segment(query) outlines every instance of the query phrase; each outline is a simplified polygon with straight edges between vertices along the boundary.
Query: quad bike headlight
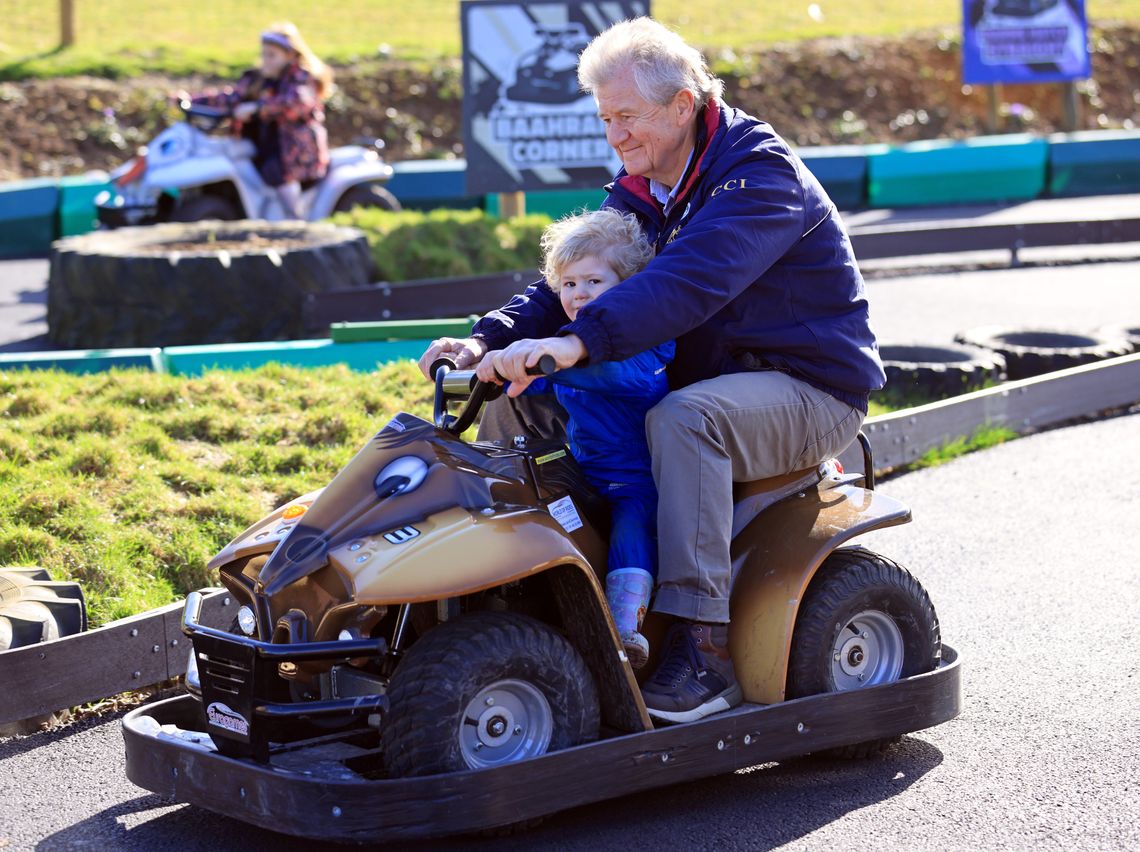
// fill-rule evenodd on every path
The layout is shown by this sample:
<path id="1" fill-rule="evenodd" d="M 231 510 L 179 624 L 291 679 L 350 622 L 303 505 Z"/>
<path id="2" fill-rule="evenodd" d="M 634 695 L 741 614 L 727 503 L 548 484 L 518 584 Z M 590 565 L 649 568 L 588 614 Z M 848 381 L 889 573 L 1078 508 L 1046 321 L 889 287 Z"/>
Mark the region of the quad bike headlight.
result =
<path id="1" fill-rule="evenodd" d="M 256 631 L 256 617 L 252 609 L 248 606 L 243 606 L 238 610 L 237 619 L 239 628 L 246 636 L 253 636 Z"/>
<path id="2" fill-rule="evenodd" d="M 389 463 L 377 474 L 374 480 L 374 487 L 378 497 L 382 499 L 413 490 L 422 483 L 428 472 L 428 465 L 424 460 L 414 456 L 403 456 Z"/>

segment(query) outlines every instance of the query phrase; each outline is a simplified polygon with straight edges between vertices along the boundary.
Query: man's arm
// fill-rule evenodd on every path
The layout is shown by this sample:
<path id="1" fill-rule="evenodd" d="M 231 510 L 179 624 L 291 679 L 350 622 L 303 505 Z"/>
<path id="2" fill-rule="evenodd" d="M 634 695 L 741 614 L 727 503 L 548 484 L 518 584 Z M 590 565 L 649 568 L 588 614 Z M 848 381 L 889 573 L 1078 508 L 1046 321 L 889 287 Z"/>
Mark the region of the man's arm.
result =
<path id="1" fill-rule="evenodd" d="M 671 341 L 655 349 L 640 353 L 622 361 L 603 361 L 580 367 L 574 367 L 553 373 L 546 379 L 551 383 L 621 397 L 646 397 L 662 387 L 666 365 L 672 360 L 674 345 Z"/>
<path id="2" fill-rule="evenodd" d="M 568 321 L 557 295 L 540 279 L 528 286 L 524 292 L 511 298 L 504 306 L 487 314 L 474 325 L 471 336 L 483 341 L 487 349 L 501 349 L 514 341 L 529 338 L 543 338 L 552 336 Z"/>
<path id="3" fill-rule="evenodd" d="M 430 366 L 438 357 L 445 356 L 451 358 L 461 370 L 478 365 L 487 352 L 502 349 L 514 342 L 529 337 L 543 338 L 552 336 L 568 320 L 556 295 L 541 280 L 528 286 L 524 293 L 514 296 L 501 308 L 491 312 L 475 323 L 470 338 L 441 338 L 434 341 L 420 358 L 418 367 L 431 380 Z"/>
<path id="4" fill-rule="evenodd" d="M 726 306 L 775 263 L 804 235 L 805 223 L 803 185 L 790 159 L 776 149 L 760 152 L 728 169 L 723 180 L 736 181 L 732 189 L 716 191 L 690 219 L 683 222 L 675 237 L 646 268 L 582 308 L 574 322 L 562 327 L 561 332 L 578 336 L 587 349 L 590 360 L 619 360 L 679 337 L 697 327 Z"/>

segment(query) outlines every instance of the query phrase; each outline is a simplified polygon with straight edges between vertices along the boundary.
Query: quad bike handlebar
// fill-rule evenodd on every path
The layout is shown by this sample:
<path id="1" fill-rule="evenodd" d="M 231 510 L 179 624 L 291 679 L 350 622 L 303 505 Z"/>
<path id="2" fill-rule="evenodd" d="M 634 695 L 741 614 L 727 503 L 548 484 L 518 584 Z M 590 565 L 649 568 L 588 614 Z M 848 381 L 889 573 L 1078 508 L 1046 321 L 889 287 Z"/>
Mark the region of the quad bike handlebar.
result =
<path id="1" fill-rule="evenodd" d="M 178 105 L 189 124 L 207 132 L 214 130 L 224 121 L 232 117 L 229 109 L 208 106 L 200 104 L 194 104 L 190 99 L 181 99 Z"/>
<path id="2" fill-rule="evenodd" d="M 446 357 L 439 357 L 431 365 L 428 372 L 435 378 L 435 391 L 433 416 L 436 427 L 457 435 L 461 434 L 473 423 L 483 404 L 497 398 L 503 389 L 497 384 L 478 380 L 474 370 L 459 370 L 455 361 Z M 526 368 L 527 375 L 544 376 L 556 372 L 557 366 L 552 355 L 543 355 L 534 367 Z M 458 415 L 452 415 L 447 412 L 448 401 L 466 398 L 466 403 Z M 495 376 L 506 381 L 497 371 Z"/>

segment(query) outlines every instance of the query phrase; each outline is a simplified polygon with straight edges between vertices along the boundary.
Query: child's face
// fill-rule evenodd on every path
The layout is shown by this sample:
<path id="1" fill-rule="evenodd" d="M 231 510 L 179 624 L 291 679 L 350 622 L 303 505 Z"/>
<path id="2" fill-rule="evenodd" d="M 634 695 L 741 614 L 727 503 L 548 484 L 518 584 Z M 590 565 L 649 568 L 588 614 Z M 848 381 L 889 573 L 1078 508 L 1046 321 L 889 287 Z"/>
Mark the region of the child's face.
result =
<path id="1" fill-rule="evenodd" d="M 619 277 L 602 257 L 588 255 L 565 265 L 561 270 L 559 296 L 565 313 L 573 321 L 580 309 L 603 293 L 620 283 Z"/>
<path id="2" fill-rule="evenodd" d="M 263 76 L 275 80 L 290 63 L 293 57 L 292 53 L 275 44 L 262 42 L 261 47 L 261 72 Z"/>

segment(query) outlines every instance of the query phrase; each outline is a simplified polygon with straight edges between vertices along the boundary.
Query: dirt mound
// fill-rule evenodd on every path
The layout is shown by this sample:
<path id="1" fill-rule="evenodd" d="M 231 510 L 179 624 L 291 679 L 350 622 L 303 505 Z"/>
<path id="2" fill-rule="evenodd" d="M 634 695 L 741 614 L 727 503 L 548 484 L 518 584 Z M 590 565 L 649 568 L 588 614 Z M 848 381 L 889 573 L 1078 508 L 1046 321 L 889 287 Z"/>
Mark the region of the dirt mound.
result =
<path id="1" fill-rule="evenodd" d="M 728 102 L 770 121 L 788 139 L 800 145 L 900 142 L 929 138 L 956 138 L 986 133 L 987 96 L 984 90 L 960 84 L 960 46 L 950 37 L 932 34 L 904 39 L 827 39 L 773 47 L 755 55 L 739 56 L 726 52 L 710 57 L 717 73 L 726 81 Z M 151 76 L 121 81 L 81 78 L 1 83 L 0 88 L 0 179 L 74 173 L 117 166 L 177 114 L 170 111 L 167 94 L 180 89 L 198 90 L 220 82 L 204 78 L 178 79 Z M 460 70 L 458 60 L 438 65 L 426 76 L 420 68 L 390 62 L 373 61 L 337 70 L 338 91 L 327 106 L 331 144 L 346 144 L 359 137 L 383 137 L 392 160 L 462 154 Z M 1093 78 L 1080 84 L 1080 126 L 1090 129 L 1140 126 L 1140 27 L 1119 25 L 1092 30 Z M 1002 87 L 1002 129 L 1046 133 L 1062 128 L 1062 104 L 1058 85 Z"/>

